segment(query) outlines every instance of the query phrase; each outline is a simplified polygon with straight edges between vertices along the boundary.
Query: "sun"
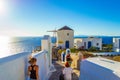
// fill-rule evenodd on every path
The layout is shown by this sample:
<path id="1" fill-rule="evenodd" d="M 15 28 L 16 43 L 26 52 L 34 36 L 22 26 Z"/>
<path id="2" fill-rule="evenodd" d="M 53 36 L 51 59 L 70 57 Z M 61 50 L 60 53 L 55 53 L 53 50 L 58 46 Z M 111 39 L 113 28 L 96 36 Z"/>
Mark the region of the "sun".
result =
<path id="1" fill-rule="evenodd" d="M 0 0 L 0 15 L 4 15 L 7 14 L 8 9 L 8 5 L 6 0 Z"/>

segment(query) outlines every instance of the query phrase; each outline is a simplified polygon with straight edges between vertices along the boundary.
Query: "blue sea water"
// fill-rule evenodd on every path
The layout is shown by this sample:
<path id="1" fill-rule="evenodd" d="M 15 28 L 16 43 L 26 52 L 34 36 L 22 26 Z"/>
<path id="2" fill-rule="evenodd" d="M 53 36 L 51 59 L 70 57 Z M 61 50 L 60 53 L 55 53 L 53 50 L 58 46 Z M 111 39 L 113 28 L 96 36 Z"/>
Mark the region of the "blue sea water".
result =
<path id="1" fill-rule="evenodd" d="M 24 52 L 22 51 L 30 52 L 36 48 L 36 47 L 41 46 L 41 37 L 16 37 L 12 38 L 12 40 L 10 44 L 17 49 L 21 49 L 19 50 L 17 51 L 19 52 Z"/>
<path id="2" fill-rule="evenodd" d="M 42 37 L 13 37 L 15 38 L 11 38 L 11 43 L 10 41 L 11 47 L 12 49 L 14 46 L 14 49 L 20 49 L 17 51 L 21 52 L 24 51 L 29 51 L 29 52 L 35 49 L 36 47 L 41 46 L 41 41 Z M 103 43 L 106 44 L 112 44 L 112 41 L 113 37 L 100 37 L 103 39 Z M 52 37 L 51 40 L 52 38 L 52 43 L 56 42 L 56 39 Z M 15 51 L 16 53 L 16 50 Z"/>
<path id="3" fill-rule="evenodd" d="M 9 42 L 7 48 L 8 46 L 9 52 L 4 52 L 0 53 L 1 54 L 6 54 L 8 54 L 4 56 L 7 56 L 13 54 L 24 52 L 32 52 L 32 50 L 37 49 L 35 48 L 41 46 L 41 41 L 42 37 L 13 37 L 9 39 Z M 97 37 L 101 37 L 103 41 L 103 44 L 112 44 L 113 37 L 111 36 L 112 37 L 104 36 L 99 36 Z M 56 38 L 52 38 L 54 37 L 50 38 L 52 39 L 52 43 L 56 42 Z M 1 57 L 3 56 L 0 55 L 0 56 Z M 82 36 L 77 36 L 80 37 Z"/>
<path id="4" fill-rule="evenodd" d="M 1 43 L 3 42 L 2 46 L 0 48 L 1 48 L 0 51 L 0 58 L 8 56 L 19 53 L 24 52 L 31 52 L 38 47 L 41 46 L 41 37 L 10 37 L 8 42 L 7 40 L 9 39 L 6 40 L 6 38 L 1 40 L 0 39 Z M 4 40 L 6 41 L 3 41 Z"/>

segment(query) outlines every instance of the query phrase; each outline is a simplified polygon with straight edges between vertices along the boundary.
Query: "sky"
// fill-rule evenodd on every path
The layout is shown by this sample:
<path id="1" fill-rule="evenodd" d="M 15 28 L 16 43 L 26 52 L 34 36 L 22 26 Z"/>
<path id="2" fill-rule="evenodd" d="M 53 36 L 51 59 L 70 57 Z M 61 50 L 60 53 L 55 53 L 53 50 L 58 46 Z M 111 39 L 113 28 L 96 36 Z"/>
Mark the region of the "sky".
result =
<path id="1" fill-rule="evenodd" d="M 120 0 L 0 0 L 0 35 L 5 36 L 37 36 L 48 35 L 46 34 L 52 35 L 52 33 L 46 32 L 50 30 L 58 29 L 66 25 L 74 30 L 74 35 L 97 35 L 116 36 L 120 36 Z"/>

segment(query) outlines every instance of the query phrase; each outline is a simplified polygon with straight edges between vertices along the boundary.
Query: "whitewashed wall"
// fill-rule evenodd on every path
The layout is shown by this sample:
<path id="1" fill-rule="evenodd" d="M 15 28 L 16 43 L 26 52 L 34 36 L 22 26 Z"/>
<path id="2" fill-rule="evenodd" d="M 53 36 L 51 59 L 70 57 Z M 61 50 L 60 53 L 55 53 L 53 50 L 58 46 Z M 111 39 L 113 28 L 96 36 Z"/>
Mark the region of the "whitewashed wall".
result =
<path id="1" fill-rule="evenodd" d="M 74 47 L 74 31 L 70 30 L 58 30 L 57 33 L 57 46 L 63 46 L 61 47 L 65 48 L 65 42 L 68 41 L 69 41 L 69 47 L 72 48 Z M 64 44 L 60 44 L 59 41 L 62 41 L 63 43 Z M 69 35 L 66 34 L 69 33 Z"/>
<path id="2" fill-rule="evenodd" d="M 102 50 L 102 39 L 100 38 L 94 38 L 92 41 L 92 46 L 97 47 L 101 48 L 99 49 Z M 96 44 L 99 43 L 99 45 Z"/>
<path id="3" fill-rule="evenodd" d="M 91 41 L 92 44 L 91 45 L 95 47 L 99 47 L 101 51 L 102 49 L 102 39 L 100 38 L 76 38 L 75 40 L 74 38 L 74 43 L 77 49 L 78 48 L 84 46 L 84 42 L 86 42 L 86 46 L 85 49 L 88 49 L 88 41 Z M 96 44 L 99 43 L 99 45 Z"/>
<path id="4" fill-rule="evenodd" d="M 118 65 L 120 65 L 120 62 L 113 61 L 108 59 L 97 57 L 93 58 L 89 58 L 85 60 L 83 60 L 80 64 L 80 76 L 79 80 L 120 80 L 120 70 L 119 72 L 120 69 Z"/>
<path id="5" fill-rule="evenodd" d="M 0 61 L 0 80 L 26 80 L 27 78 L 26 72 L 27 72 L 28 61 L 28 57 L 30 54 L 31 53 L 27 53 L 23 52 L 25 53 L 20 53 L 15 55 L 4 58 L 1 58 Z"/>
<path id="6" fill-rule="evenodd" d="M 30 55 L 32 55 L 28 52 L 23 52 L 25 53 L 21 53 L 14 55 L 4 58 L 0 59 L 0 80 L 28 80 L 29 78 L 27 75 L 27 67 L 29 66 L 28 61 Z M 49 70 L 48 59 L 46 55 L 47 55 L 47 51 L 42 51 L 38 53 L 36 53 L 33 55 L 32 56 L 37 58 L 37 65 L 39 65 L 39 72 L 40 80 L 48 80 L 49 76 L 47 75 L 50 75 Z"/>
<path id="7" fill-rule="evenodd" d="M 84 45 L 83 43 L 82 45 L 82 39 L 78 38 L 75 38 L 74 41 L 74 45 L 77 49 L 78 48 Z"/>
<path id="8" fill-rule="evenodd" d="M 42 46 L 41 48 L 43 49 L 41 50 L 49 50 L 48 43 L 49 45 L 48 40 L 41 40 L 42 45 L 41 43 Z"/>
<path id="9" fill-rule="evenodd" d="M 116 52 L 120 52 L 119 43 L 120 43 L 119 40 L 120 38 L 113 38 L 113 50 Z"/>
<path id="10" fill-rule="evenodd" d="M 47 58 L 49 61 L 49 63 L 48 63 L 50 67 L 52 63 L 52 50 L 51 37 L 48 35 L 44 35 L 43 39 L 41 41 L 41 46 L 42 50 L 44 50 L 48 51 Z"/>
<path id="11" fill-rule="evenodd" d="M 48 77 L 49 73 L 49 69 L 50 67 L 48 63 L 47 52 L 48 51 L 44 51 L 37 53 L 32 56 L 35 57 L 37 60 L 37 64 L 39 67 L 39 76 L 40 80 L 48 80 L 49 76 Z"/>

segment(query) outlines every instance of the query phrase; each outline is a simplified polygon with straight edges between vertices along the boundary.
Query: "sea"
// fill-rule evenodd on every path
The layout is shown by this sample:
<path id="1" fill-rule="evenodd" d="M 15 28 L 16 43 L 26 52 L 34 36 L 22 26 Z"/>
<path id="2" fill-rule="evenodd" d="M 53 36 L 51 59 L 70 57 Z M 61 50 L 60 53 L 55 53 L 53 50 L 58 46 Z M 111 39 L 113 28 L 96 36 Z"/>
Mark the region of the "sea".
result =
<path id="1" fill-rule="evenodd" d="M 6 57 L 9 56 L 20 53 L 25 52 L 31 52 L 38 47 L 42 46 L 41 45 L 41 41 L 42 37 L 0 37 L 0 46 L 1 44 L 0 49 L 1 47 L 0 52 L 0 58 Z"/>
<path id="2" fill-rule="evenodd" d="M 41 41 L 42 37 L 0 37 L 0 58 L 1 58 L 9 56 L 16 54 L 18 54 L 24 52 L 31 52 L 36 49 L 36 48 L 41 46 Z M 96 37 L 101 37 L 103 42 L 103 44 L 112 44 L 112 41 L 114 36 L 98 36 Z M 52 43 L 55 43 L 56 42 L 56 38 L 52 37 L 51 40 L 52 38 Z M 85 38 L 85 36 L 76 36 L 73 38 Z"/>

